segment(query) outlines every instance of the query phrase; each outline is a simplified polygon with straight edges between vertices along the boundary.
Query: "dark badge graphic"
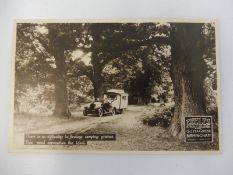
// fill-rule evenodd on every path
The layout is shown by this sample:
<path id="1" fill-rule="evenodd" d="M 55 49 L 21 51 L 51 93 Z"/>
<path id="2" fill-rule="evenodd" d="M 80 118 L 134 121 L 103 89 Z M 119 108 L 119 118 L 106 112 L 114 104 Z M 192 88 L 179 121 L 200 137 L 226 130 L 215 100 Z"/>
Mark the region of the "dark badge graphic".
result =
<path id="1" fill-rule="evenodd" d="M 185 142 L 212 142 L 213 140 L 213 134 L 212 117 L 210 116 L 197 116 L 193 117 L 185 117 Z"/>

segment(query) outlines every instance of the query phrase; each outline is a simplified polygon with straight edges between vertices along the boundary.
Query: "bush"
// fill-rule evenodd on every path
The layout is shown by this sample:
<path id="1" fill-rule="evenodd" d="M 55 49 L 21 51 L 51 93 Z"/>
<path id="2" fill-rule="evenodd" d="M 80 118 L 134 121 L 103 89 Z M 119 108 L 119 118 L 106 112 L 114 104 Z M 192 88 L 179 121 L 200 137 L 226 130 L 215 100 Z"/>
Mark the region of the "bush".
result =
<path id="1" fill-rule="evenodd" d="M 218 107 L 217 103 L 218 105 L 217 96 L 217 90 L 213 90 L 213 81 L 211 79 L 207 78 L 206 78 L 204 82 L 205 97 L 206 107 L 206 114 L 211 116 L 213 117 L 214 129 L 216 130 L 218 127 Z"/>
<path id="2" fill-rule="evenodd" d="M 165 109 L 161 112 L 155 114 L 151 117 L 146 117 L 148 118 L 143 119 L 143 124 L 150 126 L 159 126 L 165 128 L 169 127 L 171 123 L 172 115 L 173 117 L 174 107 L 170 107 L 168 108 L 163 108 Z"/>
<path id="3" fill-rule="evenodd" d="M 51 113 L 53 108 L 54 108 L 55 103 L 54 100 L 54 86 L 52 85 L 47 85 L 38 85 L 34 87 L 28 86 L 26 86 L 24 91 L 20 92 L 20 96 L 19 94 L 18 96 L 16 91 L 15 100 L 15 105 L 17 105 L 17 109 L 16 112 L 20 112 L 39 113 Z"/>

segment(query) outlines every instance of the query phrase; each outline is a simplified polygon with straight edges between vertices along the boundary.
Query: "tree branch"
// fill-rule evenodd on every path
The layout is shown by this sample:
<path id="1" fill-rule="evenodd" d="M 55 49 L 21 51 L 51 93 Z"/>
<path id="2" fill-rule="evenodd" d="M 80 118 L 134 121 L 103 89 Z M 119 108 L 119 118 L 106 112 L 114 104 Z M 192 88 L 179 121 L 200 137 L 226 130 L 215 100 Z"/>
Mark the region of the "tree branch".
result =
<path id="1" fill-rule="evenodd" d="M 123 52 L 130 50 L 135 50 L 142 46 L 160 45 L 165 45 L 170 44 L 170 41 L 168 37 L 153 37 L 155 38 L 148 39 L 141 41 L 136 41 L 131 43 L 123 44 L 117 47 L 107 47 L 100 50 L 100 52 L 105 52 L 110 53 L 111 57 L 107 57 L 101 62 L 101 66 L 105 66 L 107 64 L 114 58 L 119 57 L 122 53 Z"/>
<path id="2" fill-rule="evenodd" d="M 142 46 L 159 45 L 171 44 L 170 43 L 170 41 L 168 37 L 164 37 L 158 36 L 160 37 L 155 37 L 150 39 L 146 39 L 141 41 L 136 41 L 129 43 L 122 44 L 116 47 L 108 47 L 101 49 L 101 52 L 108 52 L 112 53 L 117 52 L 121 52 L 129 50 L 133 50 L 138 48 Z"/>

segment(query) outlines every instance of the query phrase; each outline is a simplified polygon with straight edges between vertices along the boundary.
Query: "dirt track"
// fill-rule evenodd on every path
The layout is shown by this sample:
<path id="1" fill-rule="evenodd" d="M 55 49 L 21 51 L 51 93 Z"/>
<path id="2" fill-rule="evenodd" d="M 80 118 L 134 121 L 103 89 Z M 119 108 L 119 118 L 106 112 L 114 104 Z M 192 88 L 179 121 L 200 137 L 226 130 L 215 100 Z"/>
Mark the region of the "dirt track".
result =
<path id="1" fill-rule="evenodd" d="M 113 116 L 106 116 L 102 117 L 94 116 L 83 116 L 82 111 L 78 111 L 72 112 L 72 118 L 61 118 L 49 116 L 33 116 L 31 115 L 15 116 L 14 140 L 16 148 L 47 149 L 61 149 L 78 151 L 79 150 L 83 150 L 96 151 L 94 150 L 111 151 L 142 151 L 183 150 L 192 150 L 216 148 L 211 144 L 206 146 L 192 145 L 186 145 L 182 143 L 178 139 L 171 137 L 167 129 L 159 127 L 151 127 L 147 126 L 142 123 L 143 118 L 147 117 L 153 108 L 154 111 L 155 107 L 141 106 L 129 106 L 127 110 L 124 114 L 120 114 Z M 33 133 L 37 134 L 41 133 L 46 134 L 66 134 L 70 133 L 85 134 L 116 134 L 116 141 L 88 141 L 86 145 L 62 146 L 64 145 L 49 146 L 47 145 L 25 146 L 23 141 L 24 139 L 24 133 Z"/>
<path id="2" fill-rule="evenodd" d="M 145 106 L 129 106 L 127 110 L 123 114 L 119 114 L 112 116 L 111 115 L 100 117 L 93 115 L 83 116 L 82 111 L 76 111 L 72 112 L 72 117 L 68 119 L 52 117 L 46 117 L 38 116 L 41 120 L 38 120 L 37 116 L 31 116 L 25 117 L 26 116 L 16 117 L 15 124 L 15 139 L 19 147 L 23 147 L 23 141 L 22 143 L 24 133 L 47 134 L 52 134 L 75 133 L 80 134 L 84 133 L 93 134 L 105 134 L 112 133 L 116 134 L 116 141 L 110 141 L 106 142 L 102 141 L 90 141 L 86 146 L 82 146 L 70 147 L 67 149 L 76 149 L 89 150 L 140 150 L 145 148 L 146 144 L 144 143 L 145 139 L 145 136 L 148 136 L 148 129 L 155 129 L 159 131 L 152 135 L 157 136 L 165 130 L 161 128 L 150 128 L 142 124 L 142 120 L 145 116 L 144 111 Z M 142 146 L 138 147 L 138 144 Z"/>
<path id="3" fill-rule="evenodd" d="M 96 126 L 101 124 L 108 123 L 115 123 L 113 124 L 119 127 L 130 128 L 131 128 L 140 123 L 140 118 L 143 117 L 143 106 L 129 106 L 129 107 L 126 112 L 122 114 L 118 114 L 113 116 L 109 115 L 101 117 L 96 116 L 98 115 L 93 115 L 83 116 L 82 111 L 74 112 L 72 114 L 72 118 L 63 123 L 59 122 L 47 125 L 46 122 L 43 126 L 39 127 L 35 127 L 29 131 L 27 128 L 24 128 L 23 132 L 28 131 L 26 132 L 35 133 L 82 133 L 88 130 L 96 128 Z"/>

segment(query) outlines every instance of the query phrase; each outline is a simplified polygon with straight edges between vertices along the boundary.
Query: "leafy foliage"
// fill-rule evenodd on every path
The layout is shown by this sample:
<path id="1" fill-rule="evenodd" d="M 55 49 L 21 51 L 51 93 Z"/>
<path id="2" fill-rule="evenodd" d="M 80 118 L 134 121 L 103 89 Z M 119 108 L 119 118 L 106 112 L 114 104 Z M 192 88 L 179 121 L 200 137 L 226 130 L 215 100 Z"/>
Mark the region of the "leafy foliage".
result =
<path id="1" fill-rule="evenodd" d="M 53 109 L 55 104 L 54 93 L 54 86 L 50 84 L 45 84 L 43 85 L 39 85 L 33 86 L 33 87 L 29 85 L 25 85 L 24 90 L 25 91 L 20 91 L 16 94 L 20 94 L 20 96 L 15 98 L 15 107 L 18 108 L 19 112 L 40 113 L 44 113 L 51 114 L 51 109 Z"/>

